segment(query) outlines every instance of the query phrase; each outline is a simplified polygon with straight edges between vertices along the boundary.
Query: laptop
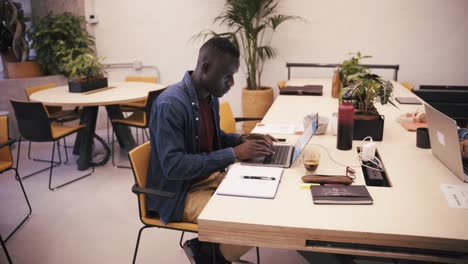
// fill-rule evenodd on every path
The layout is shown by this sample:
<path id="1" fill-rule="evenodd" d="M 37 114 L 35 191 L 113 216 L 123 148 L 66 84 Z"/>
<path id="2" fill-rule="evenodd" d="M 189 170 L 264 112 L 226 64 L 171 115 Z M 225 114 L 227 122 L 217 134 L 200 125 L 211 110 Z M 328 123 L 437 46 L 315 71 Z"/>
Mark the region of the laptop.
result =
<path id="1" fill-rule="evenodd" d="M 312 118 L 309 126 L 305 127 L 302 135 L 300 136 L 295 145 L 283 144 L 274 144 L 273 148 L 274 154 L 265 157 L 261 157 L 253 159 L 247 160 L 241 162 L 242 165 L 259 166 L 267 166 L 288 168 L 298 157 L 309 141 L 315 133 L 317 129 L 318 125 L 318 114 L 315 114 Z"/>
<path id="2" fill-rule="evenodd" d="M 438 158 L 441 162 L 464 182 L 468 182 L 468 162 L 462 160 L 462 156 L 460 151 L 458 133 L 456 121 L 425 103 L 425 110 L 427 118 L 430 141 L 433 155 Z"/>

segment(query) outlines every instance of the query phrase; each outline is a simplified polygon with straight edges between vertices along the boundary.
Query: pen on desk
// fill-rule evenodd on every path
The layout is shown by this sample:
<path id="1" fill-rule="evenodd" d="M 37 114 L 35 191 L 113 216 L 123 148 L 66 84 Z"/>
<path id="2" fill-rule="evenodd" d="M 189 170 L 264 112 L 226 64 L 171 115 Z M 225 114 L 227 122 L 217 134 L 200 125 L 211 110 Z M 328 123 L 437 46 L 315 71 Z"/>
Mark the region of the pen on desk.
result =
<path id="1" fill-rule="evenodd" d="M 245 179 L 250 179 L 265 180 L 276 180 L 276 178 L 274 177 L 258 176 L 246 176 L 248 175 L 242 177 Z"/>

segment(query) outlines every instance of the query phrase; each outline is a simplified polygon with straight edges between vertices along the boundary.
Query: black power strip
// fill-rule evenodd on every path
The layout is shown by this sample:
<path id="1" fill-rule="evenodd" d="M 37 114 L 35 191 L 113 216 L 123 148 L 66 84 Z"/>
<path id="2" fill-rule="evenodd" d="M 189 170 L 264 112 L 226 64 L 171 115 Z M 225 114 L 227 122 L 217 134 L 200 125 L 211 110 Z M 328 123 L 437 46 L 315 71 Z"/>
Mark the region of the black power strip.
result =
<path id="1" fill-rule="evenodd" d="M 373 169 L 368 167 L 373 167 L 371 166 L 367 167 L 363 166 L 363 167 L 366 171 L 367 172 L 368 182 L 370 186 L 381 186 L 384 184 L 384 180 L 382 172 L 379 170 Z M 366 162 L 365 164 L 368 165 L 370 164 Z"/>

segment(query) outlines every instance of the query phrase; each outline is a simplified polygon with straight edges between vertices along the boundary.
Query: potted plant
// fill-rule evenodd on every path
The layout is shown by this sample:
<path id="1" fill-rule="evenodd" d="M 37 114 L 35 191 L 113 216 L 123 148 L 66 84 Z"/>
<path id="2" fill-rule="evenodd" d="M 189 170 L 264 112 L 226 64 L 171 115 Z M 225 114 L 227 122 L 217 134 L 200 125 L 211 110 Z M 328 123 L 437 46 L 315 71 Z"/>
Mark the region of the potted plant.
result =
<path id="1" fill-rule="evenodd" d="M 273 102 L 273 91 L 271 87 L 265 87 L 261 85 L 261 79 L 265 61 L 276 57 L 276 50 L 270 45 L 273 34 L 281 23 L 294 19 L 298 19 L 298 17 L 285 15 L 278 13 L 277 10 L 279 0 L 226 0 L 224 10 L 214 20 L 214 22 L 228 27 L 229 31 L 218 33 L 211 31 L 206 31 L 199 34 L 199 36 L 219 36 L 228 38 L 241 50 L 241 58 L 244 62 L 247 86 L 243 91 L 243 115 L 251 117 L 263 117 Z M 244 122 L 244 129 L 248 132 L 256 125 L 256 121 Z"/>
<path id="2" fill-rule="evenodd" d="M 85 54 L 81 54 L 75 57 L 74 58 L 71 54 L 63 59 L 64 63 L 64 70 L 68 73 L 70 78 L 69 85 L 69 91 L 73 93 L 78 93 L 85 92 L 101 88 L 108 87 L 108 82 L 105 76 L 105 71 L 103 70 L 102 59 L 97 57 L 92 53 L 87 53 Z"/>
<path id="3" fill-rule="evenodd" d="M 2 57 L 4 78 L 21 78 L 41 76 L 42 74 L 40 67 L 35 61 L 28 61 L 29 57 L 29 44 L 26 39 L 26 27 L 25 23 L 27 20 L 24 15 L 21 3 L 17 3 L 10 0 L 0 0 L 0 50 Z"/>
<path id="4" fill-rule="evenodd" d="M 361 140 L 370 135 L 376 142 L 382 140 L 383 134 L 384 116 L 379 114 L 374 104 L 379 100 L 381 104 L 392 103 L 390 99 L 393 91 L 393 86 L 391 82 L 383 80 L 380 76 L 371 73 L 367 70 L 346 76 L 351 85 L 345 91 L 345 93 L 351 93 L 351 96 L 355 110 L 353 138 L 356 140 Z"/>
<path id="5" fill-rule="evenodd" d="M 348 87 L 351 83 L 348 77 L 359 73 L 369 73 L 370 71 L 367 67 L 360 65 L 360 61 L 365 58 L 370 58 L 373 56 L 367 55 L 363 55 L 359 52 L 355 53 L 357 54 L 351 53 L 349 54 L 353 56 L 348 60 L 344 60 L 340 65 L 338 69 L 339 71 L 339 76 L 343 87 Z"/>
<path id="6" fill-rule="evenodd" d="M 73 59 L 82 54 L 88 54 L 93 52 L 92 48 L 94 45 L 94 39 L 85 29 L 84 17 L 67 13 L 55 14 L 49 13 L 48 15 L 34 20 L 31 27 L 27 33 L 32 42 L 32 47 L 36 50 L 38 63 L 42 66 L 44 70 L 50 74 L 62 74 L 69 77 L 70 73 L 65 69 L 64 65 L 71 55 Z"/>

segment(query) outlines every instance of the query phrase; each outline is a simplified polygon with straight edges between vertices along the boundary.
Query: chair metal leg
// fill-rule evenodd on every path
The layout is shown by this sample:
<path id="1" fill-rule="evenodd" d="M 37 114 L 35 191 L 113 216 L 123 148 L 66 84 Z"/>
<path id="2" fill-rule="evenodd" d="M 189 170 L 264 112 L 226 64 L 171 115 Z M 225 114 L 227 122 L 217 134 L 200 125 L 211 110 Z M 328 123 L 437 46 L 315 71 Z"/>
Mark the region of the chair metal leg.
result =
<path id="1" fill-rule="evenodd" d="M 114 145 L 114 135 L 112 132 L 112 143 L 111 141 L 112 147 L 112 165 L 115 166 L 116 166 L 115 162 L 115 158 Z"/>
<path id="2" fill-rule="evenodd" d="M 10 238 L 24 223 L 30 216 L 32 212 L 32 209 L 28 198 L 23 185 L 20 177 L 18 173 L 17 168 L 12 168 L 15 172 L 15 177 L 19 182 L 21 188 L 26 201 L 29 209 L 29 211 L 28 213 L 16 228 L 6 237 L 5 242 L 6 243 Z"/>
<path id="3" fill-rule="evenodd" d="M 12 261 L 8 251 L 6 247 L 6 241 L 3 240 L 0 234 L 0 243 L 4 251 L 7 258 L 9 264 L 12 264 Z"/>
<path id="4" fill-rule="evenodd" d="M 144 226 L 139 230 L 137 239 L 135 249 L 132 263 L 135 264 L 138 251 L 141 235 L 143 230 L 147 228 L 148 228 L 148 226 Z"/>
<path id="5" fill-rule="evenodd" d="M 146 128 L 144 128 L 144 131 L 146 135 L 148 141 L 150 141 L 150 137 L 149 136 Z"/>
<path id="6" fill-rule="evenodd" d="M 19 161 L 21 145 L 22 138 L 20 135 L 18 142 L 18 148 L 17 155 L 16 168 L 19 169 Z M 34 172 L 22 177 L 22 179 L 25 179 L 34 175 L 38 174 L 42 172 L 50 169 L 50 167 L 46 167 L 46 168 L 41 169 L 35 172 Z M 53 162 L 53 165 L 54 167 L 59 165 L 61 164 L 60 162 L 48 161 L 46 162 Z M 46 161 L 40 160 L 36 160 L 39 161 L 44 162 Z M 36 161 L 35 159 L 32 160 Z"/>
<path id="7" fill-rule="evenodd" d="M 29 140 L 28 151 L 28 159 L 30 159 L 31 161 L 32 158 L 30 154 L 31 150 L 31 146 L 32 142 L 30 141 Z"/>
<path id="8" fill-rule="evenodd" d="M 64 164 L 68 164 L 69 160 L 68 155 L 66 141 L 64 136 L 63 140 L 64 138 L 64 149 L 66 160 L 64 163 Z"/>
<path id="9" fill-rule="evenodd" d="M 183 248 L 183 244 L 182 243 L 184 235 L 185 232 L 183 230 L 182 232 L 179 243 L 180 247 Z"/>
<path id="10" fill-rule="evenodd" d="M 112 133 L 112 162 L 113 166 L 116 166 L 118 168 L 122 168 L 131 169 L 131 167 L 129 166 L 125 166 L 116 164 L 115 161 L 115 152 L 114 147 L 115 149 L 114 144 L 114 133 Z"/>
<path id="11" fill-rule="evenodd" d="M 138 147 L 139 143 L 138 129 L 139 128 L 135 127 L 136 141 Z"/>
<path id="12" fill-rule="evenodd" d="M 260 264 L 260 258 L 259 247 L 256 247 L 257 260 L 257 264 Z"/>
<path id="13" fill-rule="evenodd" d="M 217 254 L 216 249 L 216 245 L 215 243 L 211 243 L 212 253 L 212 264 L 216 264 L 216 252 Z"/>
<path id="14" fill-rule="evenodd" d="M 52 163 L 53 163 L 54 154 L 55 146 L 56 142 L 54 140 L 53 144 L 52 153 L 50 170 L 49 177 L 49 190 L 55 191 L 57 189 L 69 184 L 77 181 L 89 176 L 94 173 L 94 165 L 92 165 L 92 169 L 91 172 L 84 175 L 76 178 L 70 181 L 64 183 L 60 185 L 53 187 L 51 186 L 53 169 Z"/>

